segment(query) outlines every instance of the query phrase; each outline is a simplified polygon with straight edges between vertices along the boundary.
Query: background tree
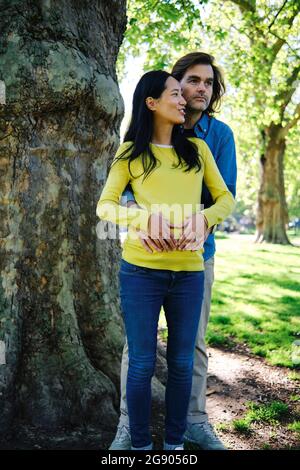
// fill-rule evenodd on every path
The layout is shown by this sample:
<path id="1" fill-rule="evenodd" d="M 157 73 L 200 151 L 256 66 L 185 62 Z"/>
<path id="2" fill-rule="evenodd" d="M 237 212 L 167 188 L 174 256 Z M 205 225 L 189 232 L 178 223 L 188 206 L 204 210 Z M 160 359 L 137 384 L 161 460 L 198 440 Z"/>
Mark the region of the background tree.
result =
<path id="1" fill-rule="evenodd" d="M 0 367 L 0 433 L 2 438 L 14 428 L 21 433 L 22 425 L 42 427 L 53 432 L 61 426 L 83 427 L 93 425 L 112 426 L 118 419 L 118 393 L 120 358 L 123 338 L 117 298 L 118 242 L 112 241 L 98 242 L 96 235 L 96 205 L 107 174 L 107 169 L 118 143 L 123 107 L 116 79 L 115 64 L 126 23 L 125 0 L 78 2 L 74 0 L 34 1 L 29 0 L 7 1 L 0 2 L 0 76 L 2 91 L 0 113 L 0 221 L 0 345 L 5 344 L 5 364 L 2 356 Z M 4 83 L 7 91 L 4 105 Z"/>
<path id="2" fill-rule="evenodd" d="M 300 101 L 296 96 L 296 91 L 299 87 L 300 59 L 300 49 L 296 33 L 299 29 L 299 19 L 300 5 L 298 1 L 273 2 L 270 4 L 263 2 L 232 0 L 222 13 L 229 18 L 229 27 L 237 30 L 240 46 L 235 42 L 228 55 L 227 63 L 231 70 L 231 81 L 239 90 L 248 109 L 250 118 L 255 119 L 261 137 L 260 152 L 260 181 L 258 193 L 258 205 L 256 221 L 257 231 L 257 240 L 287 244 L 288 240 L 286 233 L 286 225 L 288 221 L 288 214 L 285 194 L 284 179 L 284 159 L 289 131 L 296 125 L 300 117 Z M 237 4 L 238 12 L 232 4 Z"/>

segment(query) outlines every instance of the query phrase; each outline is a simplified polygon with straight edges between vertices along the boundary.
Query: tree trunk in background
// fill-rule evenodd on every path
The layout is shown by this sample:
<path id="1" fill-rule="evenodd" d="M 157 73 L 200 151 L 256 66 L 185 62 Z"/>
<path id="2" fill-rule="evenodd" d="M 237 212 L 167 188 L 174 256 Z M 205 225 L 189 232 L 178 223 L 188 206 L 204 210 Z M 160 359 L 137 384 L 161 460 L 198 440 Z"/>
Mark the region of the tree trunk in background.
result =
<path id="1" fill-rule="evenodd" d="M 111 428 L 117 423 L 119 406 L 117 386 L 119 382 L 120 354 L 123 342 L 123 328 L 119 313 L 117 275 L 119 256 L 119 243 L 115 241 L 98 241 L 96 234 L 96 205 L 107 175 L 107 168 L 119 143 L 119 126 L 124 110 L 117 83 L 115 63 L 126 25 L 125 0 L 95 1 L 62 0 L 0 1 L 0 78 L 6 85 L 6 104 L 0 105 L 0 199 L 0 349 L 5 347 L 5 357 L 0 355 L 0 434 L 5 437 L 10 430 L 30 426 L 53 431 L 61 428 L 72 429 L 90 426 Z"/>
<path id="2" fill-rule="evenodd" d="M 290 244 L 286 232 L 286 225 L 288 222 L 288 211 L 285 196 L 284 180 L 283 161 L 286 144 L 285 139 L 281 137 L 282 126 L 273 124 L 265 131 L 266 143 L 265 152 L 262 156 L 260 162 L 260 187 L 258 195 L 258 202 L 256 223 L 257 233 L 256 241 L 262 242 L 263 241 L 280 244 Z"/>

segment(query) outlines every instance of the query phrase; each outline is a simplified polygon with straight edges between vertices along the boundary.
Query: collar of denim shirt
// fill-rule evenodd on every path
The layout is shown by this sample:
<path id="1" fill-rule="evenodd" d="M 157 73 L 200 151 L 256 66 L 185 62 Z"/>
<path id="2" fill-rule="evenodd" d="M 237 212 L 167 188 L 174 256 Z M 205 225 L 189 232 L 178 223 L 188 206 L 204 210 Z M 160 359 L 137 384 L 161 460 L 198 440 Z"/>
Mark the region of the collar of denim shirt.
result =
<path id="1" fill-rule="evenodd" d="M 201 117 L 194 127 L 194 131 L 197 136 L 198 137 L 203 139 L 207 134 L 209 129 L 210 121 L 210 119 L 207 113 L 203 113 L 201 116 Z"/>

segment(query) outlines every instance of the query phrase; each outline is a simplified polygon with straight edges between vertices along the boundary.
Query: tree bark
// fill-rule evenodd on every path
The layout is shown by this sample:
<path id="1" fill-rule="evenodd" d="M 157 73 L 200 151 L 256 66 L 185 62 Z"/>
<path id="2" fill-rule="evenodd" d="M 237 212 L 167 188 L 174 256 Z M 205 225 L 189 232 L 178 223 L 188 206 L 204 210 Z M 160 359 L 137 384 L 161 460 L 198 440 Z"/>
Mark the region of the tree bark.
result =
<path id="1" fill-rule="evenodd" d="M 119 142 L 119 124 L 124 111 L 115 71 L 115 63 L 126 25 L 126 0 L 97 0 L 93 2 L 70 0 L 11 1 L 0 2 L 0 77 L 6 88 L 6 103 L 0 106 L 0 320 L 0 340 L 6 351 L 0 363 L 0 433 L 2 437 L 16 426 L 35 426 L 53 431 L 61 427 L 72 428 L 86 426 L 114 426 L 118 418 L 118 392 L 120 361 L 123 339 L 123 329 L 119 312 L 117 275 L 119 255 L 119 242 L 114 240 L 98 241 L 96 234 L 96 205 L 107 175 L 107 169 Z"/>
<path id="2" fill-rule="evenodd" d="M 283 162 L 286 145 L 285 137 L 282 137 L 282 125 L 271 124 L 269 128 L 264 131 L 266 142 L 265 151 L 260 160 L 260 186 L 258 196 L 256 227 L 257 231 L 256 236 L 256 242 L 267 242 L 277 244 L 290 244 L 289 240 L 286 233 L 286 225 L 288 222 L 288 212 L 285 195 Z"/>

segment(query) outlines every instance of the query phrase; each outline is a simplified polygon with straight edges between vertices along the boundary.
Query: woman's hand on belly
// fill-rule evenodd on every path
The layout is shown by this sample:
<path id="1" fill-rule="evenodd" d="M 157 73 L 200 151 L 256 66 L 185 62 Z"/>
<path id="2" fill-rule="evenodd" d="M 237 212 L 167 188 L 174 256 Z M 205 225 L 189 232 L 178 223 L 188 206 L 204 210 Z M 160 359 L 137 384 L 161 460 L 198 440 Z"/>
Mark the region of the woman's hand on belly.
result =
<path id="1" fill-rule="evenodd" d="M 202 248 L 205 241 L 209 233 L 209 229 L 207 227 L 207 222 L 204 215 L 201 213 L 197 213 L 185 219 L 182 225 L 182 234 L 177 244 L 177 249 L 182 250 L 189 250 L 196 251 Z"/>
<path id="2" fill-rule="evenodd" d="M 149 217 L 148 228 L 148 232 L 141 231 L 137 231 L 138 235 L 143 246 L 148 252 L 159 251 L 157 252 L 168 251 L 172 251 L 177 249 L 177 243 L 174 237 L 173 228 L 175 227 L 166 219 L 165 219 L 161 213 L 157 214 L 153 214 Z"/>

